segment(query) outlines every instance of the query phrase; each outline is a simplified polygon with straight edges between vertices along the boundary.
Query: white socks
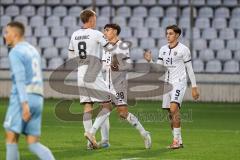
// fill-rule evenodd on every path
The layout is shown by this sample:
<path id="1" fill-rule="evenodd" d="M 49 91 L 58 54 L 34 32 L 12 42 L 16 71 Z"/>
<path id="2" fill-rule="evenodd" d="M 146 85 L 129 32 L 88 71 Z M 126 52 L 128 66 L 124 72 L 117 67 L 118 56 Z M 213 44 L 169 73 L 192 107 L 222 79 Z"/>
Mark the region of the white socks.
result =
<path id="1" fill-rule="evenodd" d="M 109 140 L 109 131 L 110 127 L 109 118 L 108 116 L 105 121 L 103 123 L 101 127 L 101 141 L 104 142 L 108 142 Z"/>
<path id="2" fill-rule="evenodd" d="M 89 132 L 92 127 L 92 114 L 87 112 L 85 114 L 84 112 L 83 119 L 83 124 L 85 131 L 85 132 Z"/>
<path id="3" fill-rule="evenodd" d="M 142 125 L 141 124 L 138 120 L 133 114 L 129 112 L 127 117 L 127 121 L 132 125 L 139 131 L 142 136 L 144 136 L 146 132 Z"/>
<path id="4" fill-rule="evenodd" d="M 172 132 L 173 134 L 174 139 L 179 140 L 179 143 L 182 144 L 183 143 L 182 140 L 181 132 L 181 128 L 173 128 Z"/>

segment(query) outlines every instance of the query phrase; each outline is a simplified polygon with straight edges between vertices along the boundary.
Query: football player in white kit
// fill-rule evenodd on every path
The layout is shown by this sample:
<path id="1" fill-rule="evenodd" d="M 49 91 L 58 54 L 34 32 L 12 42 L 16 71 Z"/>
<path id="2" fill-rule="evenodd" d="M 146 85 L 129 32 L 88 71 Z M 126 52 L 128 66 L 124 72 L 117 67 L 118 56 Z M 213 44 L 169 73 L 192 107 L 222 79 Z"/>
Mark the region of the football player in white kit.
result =
<path id="1" fill-rule="evenodd" d="M 163 95 L 163 99 L 162 108 L 168 110 L 171 123 L 172 132 L 173 136 L 173 143 L 167 148 L 174 149 L 178 149 L 183 147 L 183 143 L 181 133 L 181 128 L 180 109 L 187 85 L 187 77 L 186 70 L 191 81 L 192 89 L 192 96 L 195 101 L 199 98 L 199 94 L 196 83 L 195 77 L 192 66 L 191 59 L 191 54 L 189 48 L 184 45 L 177 40 L 181 34 L 181 29 L 175 25 L 171 25 L 166 28 L 166 36 L 168 44 L 164 46 L 160 49 L 157 63 L 163 65 L 167 69 L 165 77 L 165 81 L 171 84 L 173 88 L 171 91 Z M 151 60 L 151 56 L 149 53 L 145 53 L 145 59 L 150 62 Z"/>
<path id="2" fill-rule="evenodd" d="M 144 129 L 144 128 L 138 120 L 132 113 L 128 112 L 127 99 L 127 71 L 132 68 L 132 62 L 130 58 L 129 51 L 129 44 L 124 42 L 120 40 L 118 36 L 121 30 L 120 26 L 117 24 L 106 24 L 104 28 L 104 34 L 107 39 L 112 46 L 110 50 L 103 50 L 103 68 L 106 73 L 106 80 L 109 89 L 111 93 L 111 99 L 115 106 L 120 117 L 126 120 L 139 131 L 140 135 L 143 137 L 144 141 L 145 148 L 147 149 L 151 148 L 151 137 L 149 132 Z M 109 147 L 109 119 L 108 117 L 101 127 L 101 131 L 102 139 L 100 143 L 102 147 Z"/>
<path id="3" fill-rule="evenodd" d="M 83 124 L 85 131 L 84 135 L 88 140 L 87 148 L 98 148 L 97 143 L 94 136 L 96 132 L 101 125 L 109 115 L 111 110 L 111 107 L 108 88 L 103 78 L 102 72 L 96 72 L 97 68 L 101 67 L 101 56 L 100 52 L 101 46 L 105 48 L 108 44 L 107 40 L 104 38 L 104 34 L 94 29 L 96 25 L 96 15 L 94 11 L 86 9 L 81 12 L 80 18 L 83 23 L 83 27 L 73 33 L 70 41 L 69 48 L 69 59 L 76 58 L 79 64 L 78 69 L 78 84 L 80 97 L 80 101 L 84 106 Z M 94 102 L 98 102 L 102 104 L 102 108 L 94 122 L 92 125 L 92 111 Z"/>

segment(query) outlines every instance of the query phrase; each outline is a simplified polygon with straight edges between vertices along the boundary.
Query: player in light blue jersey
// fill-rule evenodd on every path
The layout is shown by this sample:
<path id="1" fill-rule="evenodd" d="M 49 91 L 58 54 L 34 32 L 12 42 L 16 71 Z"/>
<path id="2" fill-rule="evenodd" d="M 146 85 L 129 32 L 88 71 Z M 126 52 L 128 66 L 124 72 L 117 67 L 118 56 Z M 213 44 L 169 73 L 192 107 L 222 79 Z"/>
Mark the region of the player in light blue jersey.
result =
<path id="1" fill-rule="evenodd" d="M 6 160 L 19 160 L 18 145 L 18 141 L 20 134 L 24 134 L 26 136 L 26 140 L 29 146 L 29 150 L 38 156 L 42 160 L 55 160 L 50 150 L 39 142 L 39 138 L 41 133 L 41 121 L 43 105 L 43 83 L 41 67 L 41 60 L 40 56 L 38 52 L 34 47 L 24 40 L 24 27 L 22 23 L 18 22 L 10 22 L 6 27 L 4 35 L 5 40 L 7 45 L 12 48 L 9 54 L 10 68 L 11 69 L 12 87 L 9 105 L 6 115 L 4 123 L 4 127 L 6 131 Z"/>

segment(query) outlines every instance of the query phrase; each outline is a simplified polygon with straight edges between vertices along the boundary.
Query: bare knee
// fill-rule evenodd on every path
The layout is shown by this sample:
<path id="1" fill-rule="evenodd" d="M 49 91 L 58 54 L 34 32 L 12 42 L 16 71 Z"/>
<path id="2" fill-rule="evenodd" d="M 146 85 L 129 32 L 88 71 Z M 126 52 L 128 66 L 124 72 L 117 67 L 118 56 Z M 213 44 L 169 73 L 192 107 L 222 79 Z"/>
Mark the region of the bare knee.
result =
<path id="1" fill-rule="evenodd" d="M 19 134 L 9 131 L 7 132 L 6 133 L 6 142 L 9 144 L 18 143 L 19 135 Z"/>
<path id="2" fill-rule="evenodd" d="M 39 137 L 30 135 L 27 135 L 26 138 L 26 142 L 29 144 L 37 143 L 39 141 Z"/>
<path id="3" fill-rule="evenodd" d="M 125 106 L 120 106 L 116 108 L 118 109 L 117 110 L 120 117 L 124 119 L 127 119 L 128 115 L 128 108 Z"/>

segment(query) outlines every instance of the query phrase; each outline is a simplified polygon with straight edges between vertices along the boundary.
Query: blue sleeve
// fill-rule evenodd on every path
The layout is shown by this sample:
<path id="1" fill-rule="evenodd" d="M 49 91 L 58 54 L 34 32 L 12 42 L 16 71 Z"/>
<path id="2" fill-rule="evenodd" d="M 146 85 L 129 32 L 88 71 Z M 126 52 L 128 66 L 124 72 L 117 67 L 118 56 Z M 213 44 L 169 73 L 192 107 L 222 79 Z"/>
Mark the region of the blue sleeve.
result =
<path id="1" fill-rule="evenodd" d="M 22 103 L 27 101 L 27 96 L 25 82 L 25 69 L 22 59 L 21 61 L 21 56 L 19 52 L 14 52 L 14 53 L 9 55 L 11 68 L 12 68 L 12 73 L 15 79 L 16 86 L 20 101 Z"/>

